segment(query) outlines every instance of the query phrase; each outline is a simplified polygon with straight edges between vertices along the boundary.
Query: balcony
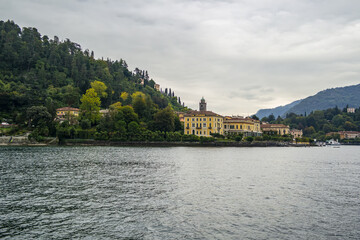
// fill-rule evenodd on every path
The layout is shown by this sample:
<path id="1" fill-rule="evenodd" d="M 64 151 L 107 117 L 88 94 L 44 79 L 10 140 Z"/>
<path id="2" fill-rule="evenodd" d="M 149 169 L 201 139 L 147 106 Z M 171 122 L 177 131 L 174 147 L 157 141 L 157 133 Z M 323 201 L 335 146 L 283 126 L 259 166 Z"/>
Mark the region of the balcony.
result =
<path id="1" fill-rule="evenodd" d="M 201 126 L 197 126 L 196 129 L 202 129 L 202 127 Z"/>
<path id="2" fill-rule="evenodd" d="M 191 128 L 187 126 L 186 129 L 190 129 Z"/>

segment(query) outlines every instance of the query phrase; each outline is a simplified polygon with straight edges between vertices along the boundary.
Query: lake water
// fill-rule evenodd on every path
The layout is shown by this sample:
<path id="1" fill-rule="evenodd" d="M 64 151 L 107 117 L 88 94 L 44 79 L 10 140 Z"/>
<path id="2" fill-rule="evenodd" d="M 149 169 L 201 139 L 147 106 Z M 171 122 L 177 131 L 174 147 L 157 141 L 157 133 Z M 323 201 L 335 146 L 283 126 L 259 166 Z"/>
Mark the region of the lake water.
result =
<path id="1" fill-rule="evenodd" d="M 66 238 L 107 239 L 360 239 L 360 146 L 342 146 L 338 148 L 329 147 L 317 148 L 212 148 L 190 147 L 147 148 L 137 147 L 0 147 L 0 238 L 10 239 L 62 239 Z"/>

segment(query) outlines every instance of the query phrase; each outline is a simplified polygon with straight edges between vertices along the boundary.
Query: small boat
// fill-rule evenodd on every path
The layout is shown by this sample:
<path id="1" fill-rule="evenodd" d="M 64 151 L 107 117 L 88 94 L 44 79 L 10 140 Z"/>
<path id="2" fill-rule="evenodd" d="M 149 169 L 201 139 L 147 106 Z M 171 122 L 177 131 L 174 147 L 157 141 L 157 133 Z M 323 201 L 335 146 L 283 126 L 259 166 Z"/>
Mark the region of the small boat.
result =
<path id="1" fill-rule="evenodd" d="M 326 145 L 337 146 L 339 147 L 341 145 L 338 141 L 338 140 L 331 139 L 331 140 L 326 141 Z"/>

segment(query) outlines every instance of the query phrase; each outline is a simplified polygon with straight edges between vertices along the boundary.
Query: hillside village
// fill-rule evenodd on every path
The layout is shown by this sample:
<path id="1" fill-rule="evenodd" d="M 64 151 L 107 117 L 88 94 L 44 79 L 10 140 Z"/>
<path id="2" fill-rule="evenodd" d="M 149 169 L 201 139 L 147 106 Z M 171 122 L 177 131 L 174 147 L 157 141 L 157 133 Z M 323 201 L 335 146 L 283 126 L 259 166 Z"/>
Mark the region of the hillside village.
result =
<path id="1" fill-rule="evenodd" d="M 208 110 L 206 101 L 203 97 L 199 103 L 199 110 L 190 110 L 187 112 L 181 112 L 177 111 L 175 112 L 179 118 L 180 122 L 182 122 L 184 131 L 183 132 L 184 135 L 192 135 L 200 137 L 210 137 L 223 135 L 228 136 L 240 135 L 244 137 L 259 137 L 264 135 L 262 134 L 285 136 L 291 136 L 293 140 L 303 138 L 303 131 L 298 129 L 293 128 L 291 129 L 289 125 L 279 124 L 273 124 L 266 122 L 262 122 L 255 117 L 229 116 L 223 116 Z M 57 120 L 61 122 L 66 121 L 74 121 L 78 117 L 81 109 L 69 107 L 64 107 L 62 108 L 58 108 L 56 112 Z M 337 132 L 330 132 L 325 135 L 328 136 L 333 136 L 336 134 L 340 140 L 347 139 L 353 139 L 360 138 L 360 132 L 356 131 L 341 131 Z M 103 117 L 110 113 L 109 109 L 103 109 L 99 111 Z M 355 113 L 355 108 L 347 108 L 347 113 Z M 159 87 L 157 90 L 160 91 Z"/>

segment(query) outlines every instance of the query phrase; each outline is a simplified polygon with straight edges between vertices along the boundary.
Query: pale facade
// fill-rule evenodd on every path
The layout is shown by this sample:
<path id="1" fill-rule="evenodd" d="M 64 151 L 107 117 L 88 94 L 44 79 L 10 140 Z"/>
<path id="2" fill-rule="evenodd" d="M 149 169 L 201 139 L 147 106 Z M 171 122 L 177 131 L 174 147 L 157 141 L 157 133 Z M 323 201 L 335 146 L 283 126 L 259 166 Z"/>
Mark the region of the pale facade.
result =
<path id="1" fill-rule="evenodd" d="M 259 120 L 255 120 L 247 117 L 246 118 L 242 117 L 225 117 L 224 120 L 224 132 L 225 134 L 230 133 L 242 133 L 246 136 L 260 136 L 263 134 L 262 133 Z"/>
<path id="2" fill-rule="evenodd" d="M 303 136 L 303 131 L 301 130 L 296 129 L 292 129 L 291 131 L 290 129 L 290 135 L 294 136 L 292 137 L 295 138 L 302 138 Z"/>
<path id="3" fill-rule="evenodd" d="M 73 116 L 78 117 L 79 115 L 79 110 L 78 108 L 66 107 L 62 107 L 64 108 L 60 108 L 56 109 L 56 114 L 58 118 L 64 118 L 66 114 L 68 116 Z"/>
<path id="4" fill-rule="evenodd" d="M 262 123 L 261 128 L 264 133 L 266 132 L 271 133 L 275 133 L 279 135 L 288 135 L 290 132 L 290 127 L 282 124 L 263 124 Z"/>
<path id="5" fill-rule="evenodd" d="M 347 108 L 347 113 L 355 113 L 355 108 Z"/>
<path id="6" fill-rule="evenodd" d="M 154 87 L 157 91 L 160 91 L 160 85 L 159 84 L 155 84 Z"/>
<path id="7" fill-rule="evenodd" d="M 326 134 L 326 136 L 331 136 L 337 134 L 339 134 L 341 140 L 344 139 L 351 139 L 360 138 L 360 132 L 356 131 L 340 131 L 338 132 L 331 132 Z"/>
<path id="8" fill-rule="evenodd" d="M 180 118 L 178 119 L 182 122 L 184 122 L 184 117 L 185 113 L 183 112 L 175 112 L 175 114 Z"/>

